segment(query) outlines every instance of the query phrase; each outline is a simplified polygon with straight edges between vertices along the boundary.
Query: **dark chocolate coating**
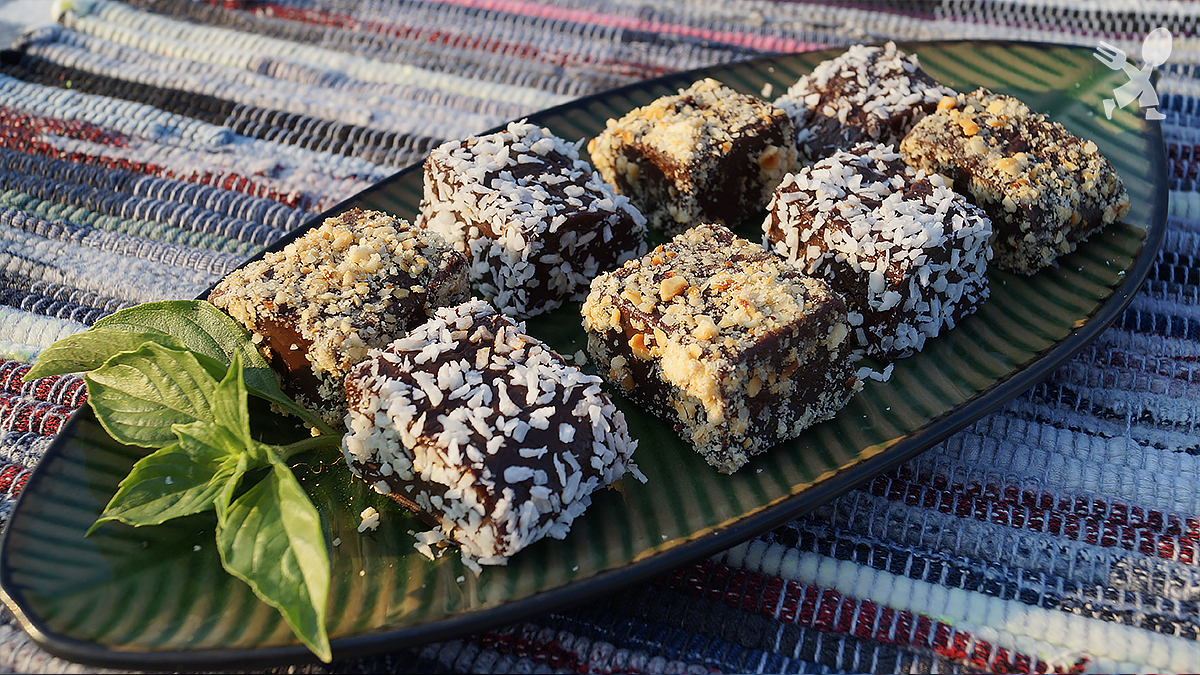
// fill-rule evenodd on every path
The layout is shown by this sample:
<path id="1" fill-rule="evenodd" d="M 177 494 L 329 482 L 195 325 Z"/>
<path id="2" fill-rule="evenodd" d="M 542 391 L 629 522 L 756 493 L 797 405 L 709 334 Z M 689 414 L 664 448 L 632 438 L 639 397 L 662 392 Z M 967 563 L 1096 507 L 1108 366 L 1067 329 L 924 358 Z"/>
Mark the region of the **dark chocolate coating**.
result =
<path id="1" fill-rule="evenodd" d="M 836 413 L 861 386 L 851 365 L 846 306 L 824 281 L 812 278 L 762 247 L 734 236 L 727 228 L 714 224 L 697 226 L 641 258 L 597 279 L 583 308 L 588 347 L 600 370 L 620 391 L 672 425 L 711 464 L 726 474 L 738 470 L 750 457 Z"/>
<path id="2" fill-rule="evenodd" d="M 631 455 L 637 444 L 629 437 L 623 416 L 602 392 L 600 379 L 569 365 L 544 343 L 519 331 L 515 323 L 480 300 L 437 311 L 437 316 L 356 366 L 345 378 L 349 433 L 343 438 L 343 453 L 350 469 L 379 491 L 414 512 L 462 546 L 464 560 L 494 565 L 542 536 L 564 537 L 572 521 L 589 505 L 591 492 L 616 480 L 633 467 Z"/>

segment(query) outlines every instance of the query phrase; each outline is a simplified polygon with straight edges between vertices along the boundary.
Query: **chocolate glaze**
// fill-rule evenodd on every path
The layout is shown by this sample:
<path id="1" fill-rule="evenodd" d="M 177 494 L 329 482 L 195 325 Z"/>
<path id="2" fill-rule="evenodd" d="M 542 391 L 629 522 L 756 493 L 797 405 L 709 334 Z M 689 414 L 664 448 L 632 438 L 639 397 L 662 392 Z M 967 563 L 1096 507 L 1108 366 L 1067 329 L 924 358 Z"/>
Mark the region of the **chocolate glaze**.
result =
<path id="1" fill-rule="evenodd" d="M 1094 143 L 1077 138 L 1063 126 L 1034 111 L 1017 99 L 981 89 L 946 100 L 937 111 L 919 122 L 901 143 L 900 149 L 909 165 L 950 178 L 955 189 L 985 211 L 994 225 L 995 267 L 1029 275 L 1075 249 L 1075 244 L 1128 213 L 1129 198 L 1114 168 L 1098 151 Z"/>
<path id="2" fill-rule="evenodd" d="M 381 348 L 429 317 L 436 305 L 456 303 L 467 298 L 466 260 L 438 237 L 415 230 L 409 223 L 381 213 L 351 209 L 309 232 L 286 247 L 231 274 L 213 289 L 208 300 L 229 314 L 251 332 L 280 378 L 283 391 L 333 424 L 340 424 L 346 410 L 340 380 L 346 369 L 372 347 Z M 382 247 L 378 270 L 349 269 L 349 251 L 359 244 Z M 344 340 L 354 334 L 362 342 L 353 346 Z M 332 241 L 340 238 L 343 244 L 337 249 Z M 353 246 L 343 245 L 348 236 Z M 335 327 L 325 322 L 333 317 Z"/>
<path id="3" fill-rule="evenodd" d="M 503 500 L 511 510 L 530 500 L 535 479 L 509 483 L 504 479 L 506 467 L 526 467 L 545 474 L 547 488 L 557 495 L 564 495 L 563 475 L 555 465 L 567 453 L 574 453 L 582 472 L 583 483 L 592 477 L 604 484 L 604 475 L 592 462 L 595 441 L 603 441 L 595 433 L 587 411 L 586 388 L 575 386 L 565 395 L 559 390 L 548 404 L 523 406 L 528 390 L 527 383 L 510 377 L 511 361 L 494 360 L 483 369 L 472 369 L 472 374 L 481 376 L 481 384 L 495 393 L 486 416 L 488 426 L 499 422 L 499 382 L 504 383 L 510 399 L 525 409 L 514 419 L 528 419 L 533 410 L 547 405 L 554 407 L 544 430 L 531 425 L 522 441 L 507 436 L 504 445 L 474 462 L 465 455 L 454 471 L 474 477 L 467 487 L 457 481 L 458 488 L 474 490 L 475 502 L 481 504 L 485 519 L 490 519 Z M 481 350 L 494 350 L 490 336 L 477 341 L 459 340 L 457 346 L 422 364 L 410 364 L 408 368 L 392 360 L 375 357 L 357 366 L 344 381 L 350 409 L 366 415 L 377 406 L 384 411 L 387 405 L 375 401 L 385 388 L 400 383 L 411 390 L 421 390 L 415 372 L 425 372 L 435 377 L 444 364 L 460 362 L 475 363 Z M 415 473 L 413 479 L 404 479 L 395 472 L 384 473 L 376 461 L 349 461 L 353 471 L 372 484 L 381 482 L 389 486 L 386 495 L 415 513 L 430 525 L 442 525 L 443 514 L 420 507 L 416 495 L 445 496 L 449 486 Z M 412 448 L 403 451 L 410 456 L 434 453 L 449 462 L 448 449 L 440 438 L 445 430 L 444 417 L 467 404 L 463 399 L 451 399 L 448 392 L 438 406 L 423 398 L 419 408 L 426 421 Z M 474 334 L 483 326 L 490 335 L 499 335 L 502 327 L 513 327 L 510 319 L 493 313 L 475 317 L 466 334 Z M 489 435 L 474 427 L 460 447 L 485 448 L 499 430 L 491 425 Z M 568 369 L 562 357 L 540 341 L 525 335 L 518 337 L 527 352 L 534 344 L 546 349 L 558 364 Z M 501 538 L 510 532 L 508 519 L 491 519 Z M 558 426 L 568 424 L 575 431 L 569 442 L 564 442 Z M 538 527 L 559 517 L 553 510 L 539 515 Z M 538 456 L 521 451 L 546 447 L 546 452 Z M 587 500 L 587 493 L 580 491 L 575 500 Z M 539 394 L 545 393 L 545 382 L 539 381 Z M 393 345 L 383 352 L 397 353 Z M 571 412 L 582 410 L 582 418 Z"/>
<path id="4" fill-rule="evenodd" d="M 799 270 L 758 246 L 739 239 L 721 225 L 702 225 L 597 281 L 584 307 L 590 352 L 617 389 L 675 427 L 712 464 L 727 474 L 738 469 L 750 455 L 762 452 L 782 439 L 795 437 L 803 427 L 831 416 L 860 387 L 849 360 L 845 304 L 824 282 L 808 278 Z M 715 330 L 702 328 L 708 319 L 719 320 L 742 307 L 749 311 L 745 318 Z M 689 281 L 687 289 L 665 298 L 662 293 L 678 275 Z M 788 308 L 766 319 L 756 318 L 769 307 Z M 673 300 L 686 295 L 683 305 Z"/>
<path id="5" fill-rule="evenodd" d="M 580 299 L 596 270 L 609 269 L 644 250 L 645 226 L 639 214 L 602 182 L 567 142 L 556 138 L 552 148 L 531 149 L 551 136 L 522 124 L 510 124 L 507 130 L 487 137 L 460 141 L 454 151 L 442 146 L 426 160 L 422 222 L 443 233 L 471 258 L 471 280 L 480 295 L 494 302 L 500 310 L 522 319 L 558 306 L 564 299 Z M 504 147 L 509 156 L 502 168 L 494 168 L 498 153 L 491 154 L 484 142 Z M 479 193 L 481 186 L 493 192 L 474 201 L 456 199 L 463 191 Z M 470 172 L 473 162 L 492 161 L 490 170 L 476 174 Z M 538 211 L 518 209 L 533 193 L 536 197 Z M 524 242 L 524 251 L 512 244 L 511 231 L 515 228 Z M 542 260 L 556 254 L 563 262 Z M 589 242 L 577 243 L 588 234 L 595 235 Z M 498 243 L 509 232 L 507 243 Z M 547 214 L 540 220 L 533 213 Z M 514 149 L 519 141 L 525 149 Z"/>
<path id="6" fill-rule="evenodd" d="M 821 63 L 776 100 L 776 105 L 787 110 L 795 123 L 800 149 L 810 163 L 827 157 L 839 150 L 848 150 L 864 142 L 896 145 L 919 120 L 936 109 L 940 99 L 955 92 L 937 82 L 920 68 L 916 56 L 904 53 L 890 42 L 879 46 L 855 45 L 838 57 Z"/>
<path id="7" fill-rule="evenodd" d="M 875 142 L 883 144 L 898 144 L 917 121 L 935 110 L 937 101 L 924 101 L 883 119 L 859 106 L 853 106 L 844 124 L 836 117 L 828 116 L 821 108 L 829 101 L 844 97 L 848 91 L 853 91 L 858 85 L 852 81 L 858 76 L 853 74 L 850 78 L 839 75 L 831 80 L 827 87 L 820 89 L 821 101 L 811 112 L 811 116 L 796 126 L 811 129 L 813 137 L 804 144 L 804 148 L 810 159 L 814 160 L 826 157 L 841 149 L 850 149 L 864 142 Z M 933 88 L 940 85 L 922 70 L 912 73 L 912 87 Z"/>
<path id="8" fill-rule="evenodd" d="M 646 215 L 651 228 L 673 235 L 697 223 L 720 223 L 733 228 L 761 212 L 777 183 L 796 162 L 794 129 L 788 115 L 755 97 L 741 94 L 712 80 L 701 80 L 676 95 L 663 97 L 616 120 L 588 145 L 599 172 Z M 688 131 L 676 133 L 681 126 Z"/>
<path id="9" fill-rule="evenodd" d="M 845 299 L 849 310 L 860 314 L 868 337 L 865 347 L 870 355 L 885 362 L 913 353 L 911 347 L 882 347 L 882 336 L 895 336 L 901 324 L 917 325 L 920 312 L 915 309 L 904 310 L 904 302 L 885 310 L 871 308 L 867 273 L 857 269 L 843 256 L 822 257 L 816 269 L 807 266 L 814 262 L 806 255 L 800 257 L 801 267 L 826 280 Z M 764 223 L 767 239 L 774 243 L 786 242 L 790 231 L 815 231 L 801 246 L 815 246 L 823 251 L 829 250 L 829 239 L 835 234 L 851 238 L 852 225 L 840 210 L 823 214 L 823 226 L 813 229 L 817 216 L 815 209 L 783 209 L 788 221 L 784 224 L 778 205 L 787 201 L 783 196 L 812 190 L 801 190 L 794 181 L 786 181 L 778 188 L 776 207 Z M 928 203 L 935 191 L 929 177 L 917 178 L 900 157 L 885 149 L 894 158 L 854 164 L 862 185 L 892 184 L 897 177 L 904 180 L 901 190 L 903 201 L 925 204 L 927 213 L 934 213 L 935 206 Z M 975 208 L 957 198 L 946 210 L 939 229 L 947 236 L 941 246 L 923 244 L 920 249 L 927 266 L 946 267 L 945 277 L 950 287 L 965 280 L 962 270 L 950 267 L 955 245 L 953 218 L 957 216 L 965 217 Z M 884 291 L 894 291 L 906 299 L 910 294 L 907 288 L 914 270 L 912 259 L 895 255 L 902 251 L 898 243 L 878 240 L 874 255 L 863 254 L 861 258 L 875 264 L 885 257 L 888 263 L 882 271 L 885 282 Z M 986 279 L 978 279 L 969 284 L 951 312 L 938 318 L 953 326 L 962 318 L 974 312 L 985 296 Z M 838 158 L 853 157 L 856 161 L 880 146 L 865 144 L 814 165 L 819 167 Z M 878 209 L 886 195 L 855 193 L 855 199 L 867 209 Z"/>

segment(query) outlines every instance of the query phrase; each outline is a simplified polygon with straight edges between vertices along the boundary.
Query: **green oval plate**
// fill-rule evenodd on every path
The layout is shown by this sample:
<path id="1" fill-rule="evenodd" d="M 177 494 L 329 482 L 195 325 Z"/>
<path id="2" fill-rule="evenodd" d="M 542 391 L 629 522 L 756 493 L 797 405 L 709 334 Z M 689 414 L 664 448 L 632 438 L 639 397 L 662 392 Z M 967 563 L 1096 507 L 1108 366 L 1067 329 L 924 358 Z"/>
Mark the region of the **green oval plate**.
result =
<path id="1" fill-rule="evenodd" d="M 1117 110 L 1110 121 L 1097 111 L 1127 77 L 1102 65 L 1089 50 L 1059 46 L 979 42 L 905 44 L 936 79 L 964 91 L 980 85 L 1014 95 L 1100 146 L 1124 179 L 1133 204 L 1127 219 L 1095 236 L 1057 265 L 1028 278 L 992 272 L 992 296 L 979 311 L 914 357 L 898 362 L 889 383 L 871 382 L 836 418 L 761 456 L 730 477 L 716 473 L 659 421 L 620 401 L 641 444 L 636 457 L 649 483 L 626 479 L 614 490 L 603 491 L 564 541 L 542 541 L 476 578 L 452 553 L 432 562 L 414 551 L 410 531 L 424 529 L 414 518 L 351 479 L 334 456 L 311 458 L 296 469 L 324 514 L 334 571 L 327 620 L 336 659 L 461 635 L 583 601 L 719 551 L 802 514 L 911 457 L 1029 387 L 1084 346 L 1117 318 L 1146 276 L 1164 236 L 1168 190 L 1161 130 L 1132 111 Z M 74 417 L 31 477 L 9 522 L 0 554 L 0 591 L 21 624 L 44 649 L 71 660 L 121 668 L 243 668 L 312 659 L 273 610 L 258 601 L 248 587 L 223 573 L 213 543 L 214 518 L 198 515 L 158 527 L 106 526 L 90 537 L 83 537 L 140 452 L 109 440 L 85 407 Z M 744 92 L 773 97 L 838 50 L 773 57 L 665 77 L 572 102 L 530 117 L 567 139 L 590 138 L 612 118 L 708 75 Z M 414 216 L 422 192 L 420 167 L 411 167 L 341 204 Z M 570 355 L 584 346 L 577 305 L 528 322 L 528 329 Z M 377 531 L 358 534 L 359 513 L 369 505 L 385 514 Z"/>

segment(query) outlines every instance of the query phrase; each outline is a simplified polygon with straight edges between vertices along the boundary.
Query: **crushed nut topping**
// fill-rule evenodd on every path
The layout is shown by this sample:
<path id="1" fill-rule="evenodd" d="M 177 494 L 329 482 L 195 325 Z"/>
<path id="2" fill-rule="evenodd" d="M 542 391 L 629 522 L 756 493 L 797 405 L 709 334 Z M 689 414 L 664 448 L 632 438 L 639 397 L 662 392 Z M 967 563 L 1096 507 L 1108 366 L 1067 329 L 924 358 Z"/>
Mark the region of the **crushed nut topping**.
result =
<path id="1" fill-rule="evenodd" d="M 436 307 L 460 303 L 467 298 L 466 261 L 439 236 L 384 213 L 354 209 L 329 219 L 285 247 L 230 274 L 214 288 L 208 299 L 248 329 L 281 376 L 286 391 L 334 425 L 340 425 L 346 410 L 342 379 L 351 366 L 365 358 L 368 348 L 382 347 L 428 318 Z"/>
<path id="2" fill-rule="evenodd" d="M 1127 215 L 1130 201 L 1118 174 L 1092 141 L 1084 141 L 1010 95 L 995 94 L 983 88 L 956 97 L 955 101 L 920 121 L 902 142 L 900 150 L 909 164 L 930 174 L 940 174 L 987 213 L 995 231 L 993 264 L 1001 269 L 1030 275 L 1075 249 L 1080 240 Z"/>
<path id="3" fill-rule="evenodd" d="M 582 310 L 591 358 L 610 381 L 665 420 L 682 426 L 681 433 L 711 465 L 726 473 L 734 472 L 754 455 L 837 412 L 860 386 L 850 367 L 849 327 L 844 303 L 824 281 L 811 278 L 781 258 L 715 224 L 702 224 L 676 236 L 672 241 L 596 280 Z"/>
<path id="4" fill-rule="evenodd" d="M 672 235 L 700 222 L 718 222 L 734 226 L 764 207 L 784 174 L 797 164 L 792 122 L 783 111 L 751 95 L 742 94 L 714 80 L 704 78 L 676 95 L 664 96 L 615 120 L 609 119 L 605 130 L 589 143 L 588 150 L 599 173 L 622 194 L 627 195 L 647 217 L 650 227 Z"/>

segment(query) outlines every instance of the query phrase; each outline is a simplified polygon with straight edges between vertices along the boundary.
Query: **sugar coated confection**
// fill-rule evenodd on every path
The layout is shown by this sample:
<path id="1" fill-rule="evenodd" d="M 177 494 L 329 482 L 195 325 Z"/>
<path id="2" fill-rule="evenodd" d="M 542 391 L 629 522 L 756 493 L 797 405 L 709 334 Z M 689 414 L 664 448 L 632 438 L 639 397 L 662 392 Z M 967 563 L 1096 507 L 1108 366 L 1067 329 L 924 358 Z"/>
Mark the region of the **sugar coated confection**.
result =
<path id="1" fill-rule="evenodd" d="M 545 536 L 563 539 L 572 523 L 591 503 L 591 493 L 631 472 L 640 477 L 632 458 L 637 444 L 629 435 L 623 415 L 601 390 L 601 380 L 570 365 L 544 343 L 521 332 L 515 324 L 481 299 L 437 311 L 436 316 L 357 366 L 344 380 L 350 409 L 342 451 L 351 470 L 385 494 L 439 527 L 421 538 L 422 546 L 443 537 L 457 543 L 468 566 L 505 564 L 509 556 Z"/>
<path id="2" fill-rule="evenodd" d="M 468 299 L 467 261 L 439 236 L 383 213 L 354 209 L 329 219 L 277 252 L 273 252 L 229 275 L 212 290 L 208 300 L 246 327 L 280 376 L 286 393 L 336 426 L 342 423 L 346 408 L 342 379 L 349 368 L 365 358 L 370 347 L 382 347 L 428 319 L 435 307 L 458 304 Z"/>
<path id="3" fill-rule="evenodd" d="M 847 302 L 853 340 L 865 353 L 886 360 L 920 351 L 926 341 L 977 309 L 988 296 L 987 266 L 990 255 L 991 223 L 983 211 L 949 188 L 940 175 L 928 176 L 907 166 L 891 146 L 864 144 L 850 151 L 840 151 L 786 178 L 775 193 L 764 226 L 766 245 L 810 274 L 827 280 Z"/>
<path id="4" fill-rule="evenodd" d="M 1083 141 L 1058 124 L 1035 112 L 1016 98 L 982 89 L 944 99 L 937 111 L 918 123 L 899 146 L 908 163 L 929 173 L 941 173 L 990 216 L 995 231 L 993 264 L 1001 269 L 1030 275 L 1075 249 L 1079 241 L 1128 214 L 1129 199 L 1118 174 L 1092 141 Z"/>
<path id="5" fill-rule="evenodd" d="M 763 209 L 782 177 L 797 164 L 792 123 L 785 113 L 755 97 L 739 93 L 711 79 L 703 79 L 675 95 L 667 96 L 634 110 L 618 120 L 609 119 L 605 130 L 589 143 L 588 150 L 600 174 L 622 194 L 627 195 L 648 219 L 651 227 L 672 235 L 700 222 L 718 222 L 734 227 Z"/>
<path id="6" fill-rule="evenodd" d="M 794 265 L 716 224 L 701 224 L 642 257 L 596 279 L 582 308 L 589 350 L 601 373 L 622 393 L 670 423 L 711 464 L 724 474 L 736 471 L 754 455 L 820 421 L 831 418 L 861 386 L 851 366 L 846 305 L 825 281 L 804 275 Z"/>
<path id="7" fill-rule="evenodd" d="M 424 193 L 419 224 L 441 234 L 470 259 L 470 277 L 479 294 L 505 313 L 522 319 L 560 306 L 564 299 L 582 299 L 592 278 L 600 271 L 610 269 L 645 252 L 645 218 L 579 157 L 578 147 L 535 125 L 514 121 L 503 132 L 449 142 L 433 150 L 424 165 Z"/>
<path id="8" fill-rule="evenodd" d="M 808 75 L 802 77 L 773 103 L 786 111 L 796 127 L 798 149 L 810 162 L 825 157 L 840 149 L 851 149 L 863 141 L 897 145 L 914 124 L 934 110 L 941 98 L 956 94 L 953 90 L 938 83 L 919 67 L 917 56 L 904 53 L 891 42 L 881 46 L 854 45 L 835 58 L 821 63 Z"/>

